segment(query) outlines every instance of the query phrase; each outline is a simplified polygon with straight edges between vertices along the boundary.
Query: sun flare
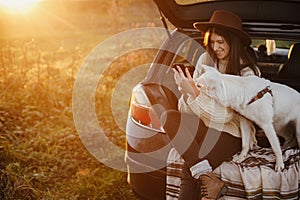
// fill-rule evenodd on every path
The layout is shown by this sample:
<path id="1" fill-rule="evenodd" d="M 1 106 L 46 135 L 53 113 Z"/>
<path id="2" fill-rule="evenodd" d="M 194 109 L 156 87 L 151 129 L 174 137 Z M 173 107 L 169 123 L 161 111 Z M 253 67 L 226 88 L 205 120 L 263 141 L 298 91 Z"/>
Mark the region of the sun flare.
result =
<path id="1" fill-rule="evenodd" d="M 14 12 L 26 12 L 32 8 L 38 0 L 0 0 L 0 7 L 4 8 L 9 11 Z"/>

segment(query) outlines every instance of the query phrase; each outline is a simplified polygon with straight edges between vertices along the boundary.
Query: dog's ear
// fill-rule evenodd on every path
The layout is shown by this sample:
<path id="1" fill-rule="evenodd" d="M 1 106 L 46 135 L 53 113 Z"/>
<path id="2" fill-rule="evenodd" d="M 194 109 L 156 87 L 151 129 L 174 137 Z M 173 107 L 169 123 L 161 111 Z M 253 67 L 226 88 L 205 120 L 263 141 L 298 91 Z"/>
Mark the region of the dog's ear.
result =
<path id="1" fill-rule="evenodd" d="M 198 78 L 196 80 L 196 84 L 200 86 L 200 87 L 204 87 L 208 89 L 208 90 L 212 90 L 216 88 L 217 86 L 218 88 L 219 81 L 217 81 L 215 80 L 219 77 L 218 74 L 213 71 L 208 71 L 210 72 L 207 72 L 203 74 Z"/>
<path id="2" fill-rule="evenodd" d="M 218 73 L 217 69 L 211 66 L 205 65 L 206 64 L 201 64 L 200 67 L 200 74 L 201 74 L 212 71 L 217 71 Z"/>
<path id="3" fill-rule="evenodd" d="M 202 64 L 201 67 L 204 71 L 204 72 L 217 71 L 219 71 L 217 69 L 212 66 L 210 66 Z"/>

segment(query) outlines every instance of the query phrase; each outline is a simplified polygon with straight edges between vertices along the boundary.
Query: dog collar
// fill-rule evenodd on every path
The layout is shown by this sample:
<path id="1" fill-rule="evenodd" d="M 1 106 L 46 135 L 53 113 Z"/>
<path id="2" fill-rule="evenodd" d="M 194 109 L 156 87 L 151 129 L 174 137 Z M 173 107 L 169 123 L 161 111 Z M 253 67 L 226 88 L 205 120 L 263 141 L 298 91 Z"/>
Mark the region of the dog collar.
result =
<path id="1" fill-rule="evenodd" d="M 272 94 L 270 95 L 273 96 L 272 91 L 270 88 L 270 86 L 268 86 L 262 90 L 261 91 L 257 93 L 257 95 L 253 97 L 247 105 L 249 105 L 259 99 L 263 97 L 264 95 L 264 94 L 268 93 Z"/>

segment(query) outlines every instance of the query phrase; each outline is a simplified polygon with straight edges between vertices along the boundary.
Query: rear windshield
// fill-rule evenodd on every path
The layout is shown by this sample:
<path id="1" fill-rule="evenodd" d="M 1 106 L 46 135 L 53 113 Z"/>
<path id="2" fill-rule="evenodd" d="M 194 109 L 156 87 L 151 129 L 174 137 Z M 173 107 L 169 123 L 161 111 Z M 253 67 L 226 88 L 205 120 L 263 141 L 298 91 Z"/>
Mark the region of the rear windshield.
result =
<path id="1" fill-rule="evenodd" d="M 265 39 L 252 39 L 252 45 L 253 47 L 257 47 L 261 45 L 266 45 L 267 47 L 270 46 L 276 46 L 274 47 L 284 49 L 288 49 L 290 48 L 292 44 L 296 43 L 296 41 L 277 40 Z"/>

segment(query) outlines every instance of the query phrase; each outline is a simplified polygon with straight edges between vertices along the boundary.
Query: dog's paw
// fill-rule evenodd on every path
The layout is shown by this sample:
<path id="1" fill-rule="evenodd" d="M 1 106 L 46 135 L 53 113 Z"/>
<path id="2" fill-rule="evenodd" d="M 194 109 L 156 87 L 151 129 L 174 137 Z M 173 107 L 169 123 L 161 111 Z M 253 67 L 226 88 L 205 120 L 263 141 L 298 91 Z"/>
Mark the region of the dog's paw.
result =
<path id="1" fill-rule="evenodd" d="M 277 172 L 279 172 L 283 170 L 284 169 L 284 165 L 283 161 L 276 161 L 275 170 Z"/>
<path id="2" fill-rule="evenodd" d="M 257 143 L 258 143 L 255 137 L 254 139 L 252 139 L 249 143 L 249 149 L 251 150 L 255 149 L 258 145 Z"/>
<path id="3" fill-rule="evenodd" d="M 246 157 L 247 156 L 241 153 L 232 157 L 234 158 L 232 160 L 237 163 L 240 163 L 244 161 Z"/>

